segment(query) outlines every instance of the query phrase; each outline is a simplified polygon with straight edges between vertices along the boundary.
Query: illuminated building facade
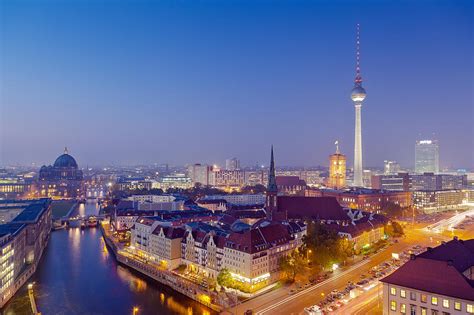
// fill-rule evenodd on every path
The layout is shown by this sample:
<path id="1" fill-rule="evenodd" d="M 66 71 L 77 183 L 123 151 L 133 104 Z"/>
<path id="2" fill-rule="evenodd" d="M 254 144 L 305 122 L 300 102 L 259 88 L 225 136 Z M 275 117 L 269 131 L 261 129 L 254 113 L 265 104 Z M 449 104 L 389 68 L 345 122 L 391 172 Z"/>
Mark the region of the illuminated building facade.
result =
<path id="1" fill-rule="evenodd" d="M 72 156 L 68 154 L 67 147 L 63 154 L 56 159 L 53 165 L 45 166 L 44 164 L 40 169 L 38 183 L 38 192 L 40 196 L 45 197 L 74 198 L 83 196 L 83 175 L 82 170 L 78 169 L 77 161 Z"/>
<path id="2" fill-rule="evenodd" d="M 346 187 L 346 156 L 340 153 L 338 143 L 336 140 L 336 153 L 329 156 L 329 161 L 330 165 L 329 166 L 329 176 L 327 186 L 334 189 L 340 189 Z"/>
<path id="3" fill-rule="evenodd" d="M 49 239 L 52 224 L 51 203 L 49 199 L 41 199 L 37 200 L 11 200 L 3 201 L 0 205 L 0 212 L 9 211 L 13 208 L 19 209 L 18 214 L 6 224 L 0 224 L 0 307 L 1 309 L 8 301 L 26 282 L 34 273 Z"/>
<path id="4" fill-rule="evenodd" d="M 322 196 L 335 197 L 341 206 L 376 213 L 381 210 L 385 204 L 390 203 L 396 204 L 403 208 L 408 207 L 412 205 L 412 193 L 407 191 L 389 191 L 360 188 L 355 188 L 348 190 L 333 190 L 329 189 L 313 190 L 307 190 L 306 195 L 312 197 L 320 197 Z"/>
<path id="5" fill-rule="evenodd" d="M 413 191 L 413 202 L 415 208 L 426 213 L 430 213 L 449 210 L 458 208 L 463 206 L 463 201 L 465 198 L 465 192 L 461 190 L 438 190 L 436 191 L 431 190 L 427 191 Z"/>
<path id="6" fill-rule="evenodd" d="M 435 173 L 439 173 L 439 145 L 437 140 L 417 140 L 415 147 L 415 173 L 423 173 L 428 172 Z"/>

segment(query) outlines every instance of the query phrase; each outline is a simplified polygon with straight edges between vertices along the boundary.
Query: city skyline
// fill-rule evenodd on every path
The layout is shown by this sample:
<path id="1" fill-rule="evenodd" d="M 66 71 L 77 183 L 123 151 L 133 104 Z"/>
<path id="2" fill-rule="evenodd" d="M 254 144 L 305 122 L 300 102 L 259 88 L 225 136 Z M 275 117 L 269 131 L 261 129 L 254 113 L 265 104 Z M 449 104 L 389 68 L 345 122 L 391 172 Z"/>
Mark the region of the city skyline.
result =
<path id="1" fill-rule="evenodd" d="M 1 3 L 2 28 L 0 41 L 4 53 L 1 58 L 0 165 L 42 163 L 52 160 L 66 144 L 84 167 L 88 165 L 103 165 L 112 160 L 120 165 L 135 164 L 168 163 L 176 165 L 222 162 L 235 155 L 245 165 L 266 164 L 268 147 L 274 143 L 280 165 L 326 165 L 335 138 L 340 140 L 342 152 L 349 157 L 348 166 L 353 166 L 353 110 L 349 94 L 354 72 L 354 26 L 359 22 L 363 28 L 364 86 L 371 92 L 364 105 L 364 167 L 381 166 L 384 160 L 395 160 L 405 167 L 414 167 L 414 142 L 421 139 L 438 139 L 440 146 L 440 167 L 473 168 L 472 117 L 472 62 L 472 19 L 469 2 L 411 3 L 386 4 L 374 4 L 366 11 L 357 3 L 351 4 L 334 19 L 325 17 L 339 10 L 336 4 L 306 2 L 268 6 L 263 2 L 242 2 L 240 6 L 208 2 L 190 5 L 188 9 L 167 3 L 131 6 L 126 2 L 110 7 L 103 3 L 85 4 L 77 2 L 67 5 L 50 2 L 21 6 L 16 0 Z M 441 16 L 445 22 L 441 29 L 437 24 Z M 31 23 L 21 24 L 27 18 Z"/>

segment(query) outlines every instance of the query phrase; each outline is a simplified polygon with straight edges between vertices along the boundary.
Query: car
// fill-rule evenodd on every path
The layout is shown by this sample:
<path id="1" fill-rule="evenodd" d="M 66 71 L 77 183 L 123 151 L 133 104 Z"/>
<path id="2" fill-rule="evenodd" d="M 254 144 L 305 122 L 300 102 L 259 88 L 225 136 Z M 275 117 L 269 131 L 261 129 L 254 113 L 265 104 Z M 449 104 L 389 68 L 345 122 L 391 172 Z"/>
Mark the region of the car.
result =
<path id="1" fill-rule="evenodd" d="M 296 293 L 298 291 L 295 289 L 291 289 L 289 292 L 290 295 L 292 295 Z"/>
<path id="2" fill-rule="evenodd" d="M 244 315 L 252 315 L 253 313 L 253 311 L 249 309 L 245 311 Z"/>

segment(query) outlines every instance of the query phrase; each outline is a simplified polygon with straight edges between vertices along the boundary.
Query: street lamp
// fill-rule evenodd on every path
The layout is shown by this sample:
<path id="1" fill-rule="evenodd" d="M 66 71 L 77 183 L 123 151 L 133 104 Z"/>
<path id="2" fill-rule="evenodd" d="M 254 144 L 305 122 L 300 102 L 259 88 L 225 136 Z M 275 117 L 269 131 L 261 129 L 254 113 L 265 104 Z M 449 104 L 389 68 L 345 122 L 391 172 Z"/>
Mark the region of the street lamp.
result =
<path id="1" fill-rule="evenodd" d="M 133 306 L 133 315 L 136 315 L 138 313 L 139 309 L 136 305 L 134 308 Z"/>

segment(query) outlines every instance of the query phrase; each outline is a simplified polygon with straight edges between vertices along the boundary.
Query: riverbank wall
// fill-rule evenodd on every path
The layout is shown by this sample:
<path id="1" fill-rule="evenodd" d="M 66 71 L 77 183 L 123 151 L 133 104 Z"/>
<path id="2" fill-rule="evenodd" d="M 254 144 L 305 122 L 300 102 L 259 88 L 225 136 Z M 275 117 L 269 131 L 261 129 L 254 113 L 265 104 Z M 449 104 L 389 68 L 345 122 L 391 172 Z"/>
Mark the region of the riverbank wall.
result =
<path id="1" fill-rule="evenodd" d="M 149 264 L 145 263 L 121 253 L 121 251 L 113 240 L 109 238 L 102 225 L 100 225 L 100 229 L 107 247 L 111 250 L 114 256 L 119 263 L 140 273 L 160 283 L 169 287 L 175 291 L 180 293 L 197 302 L 217 312 L 222 311 L 222 306 L 213 303 L 209 292 L 204 291 L 198 286 L 176 275 L 169 271 L 165 271 L 159 270 L 155 267 Z"/>

